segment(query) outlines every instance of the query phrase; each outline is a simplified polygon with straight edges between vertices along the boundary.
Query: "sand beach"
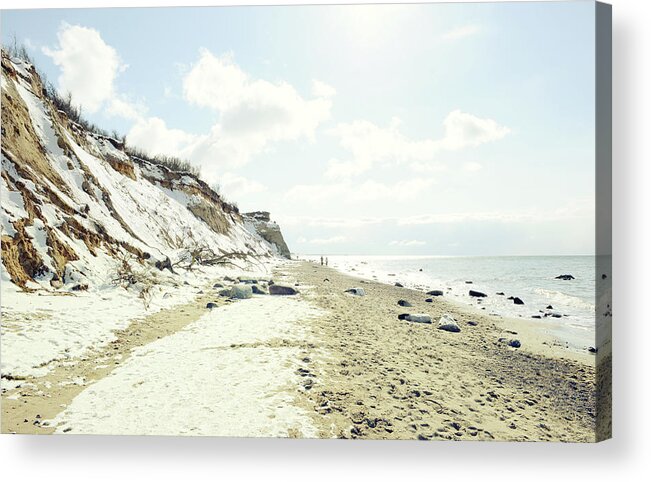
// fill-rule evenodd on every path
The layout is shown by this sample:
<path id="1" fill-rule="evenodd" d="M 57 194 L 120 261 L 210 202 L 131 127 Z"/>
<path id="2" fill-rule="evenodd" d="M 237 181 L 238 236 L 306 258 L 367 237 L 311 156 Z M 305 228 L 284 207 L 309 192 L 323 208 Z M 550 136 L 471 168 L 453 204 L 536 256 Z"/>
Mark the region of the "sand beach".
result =
<path id="1" fill-rule="evenodd" d="M 126 434 L 311 437 L 376 439 L 561 441 L 590 443 L 595 437 L 595 356 L 570 350 L 528 321 L 496 317 L 435 296 L 430 303 L 421 291 L 355 278 L 308 261 L 282 263 L 273 272 L 274 283 L 298 289 L 298 294 L 289 296 L 254 295 L 252 299 L 232 300 L 220 296 L 212 278 L 191 301 L 164 309 L 115 332 L 115 340 L 88 350 L 82 355 L 56 363 L 42 376 L 28 376 L 23 380 L 3 381 L 2 406 L 2 433 Z M 459 333 L 437 329 L 438 319 L 445 314 L 454 317 L 460 329 Z M 429 314 L 434 323 L 417 323 L 398 319 L 401 313 Z M 346 289 L 362 287 L 364 297 L 346 293 Z M 518 339 L 520 348 L 513 348 L 507 343 Z M 400 306 L 398 300 L 407 301 L 412 307 Z M 208 302 L 217 303 L 213 309 L 205 308 Z"/>

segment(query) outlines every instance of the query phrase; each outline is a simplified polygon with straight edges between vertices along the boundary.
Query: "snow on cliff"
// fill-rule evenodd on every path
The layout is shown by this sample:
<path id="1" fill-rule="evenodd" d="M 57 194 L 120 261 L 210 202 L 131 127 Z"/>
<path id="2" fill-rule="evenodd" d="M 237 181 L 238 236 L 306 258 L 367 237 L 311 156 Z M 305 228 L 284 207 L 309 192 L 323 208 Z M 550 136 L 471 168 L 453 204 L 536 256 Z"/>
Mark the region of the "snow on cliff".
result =
<path id="1" fill-rule="evenodd" d="M 17 59 L 11 59 L 2 53 L 2 175 L 0 183 L 2 194 L 2 256 L 4 266 L 14 284 L 28 288 L 66 288 L 106 284 L 115 260 L 125 256 L 142 266 L 162 266 L 168 259 L 173 262 L 194 246 L 207 246 L 216 253 L 240 252 L 267 257 L 275 253 L 270 244 L 246 228 L 237 208 L 225 202 L 203 182 L 193 175 L 173 170 L 129 155 L 118 140 L 87 131 L 56 109 L 43 92 L 43 84 L 31 65 Z"/>

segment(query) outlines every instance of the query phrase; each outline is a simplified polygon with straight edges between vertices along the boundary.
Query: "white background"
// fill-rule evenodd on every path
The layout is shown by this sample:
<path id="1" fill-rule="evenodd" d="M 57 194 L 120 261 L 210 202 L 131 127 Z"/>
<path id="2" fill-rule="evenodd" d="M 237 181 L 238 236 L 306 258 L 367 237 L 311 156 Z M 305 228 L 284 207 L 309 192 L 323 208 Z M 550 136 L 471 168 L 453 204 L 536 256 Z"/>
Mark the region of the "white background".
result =
<path id="1" fill-rule="evenodd" d="M 650 66 L 651 50 L 651 2 L 644 0 L 611 0 L 613 7 L 613 159 L 614 327 L 614 439 L 600 444 L 549 444 L 342 441 L 249 440 L 245 439 L 83 436 L 49 437 L 0 435 L 0 477 L 7 481 L 40 480 L 190 480 L 194 478 L 229 479 L 335 480 L 381 478 L 399 480 L 531 480 L 535 481 L 596 480 L 630 481 L 651 480 L 651 402 L 649 353 L 651 348 L 650 279 L 651 158 L 648 145 L 651 138 Z M 57 1 L 7 0 L 1 8 L 181 5 L 179 1 L 169 0 L 101 1 Z M 247 4 L 243 1 L 224 2 L 193 0 L 190 5 Z M 268 0 L 252 0 L 256 4 L 274 4 Z"/>

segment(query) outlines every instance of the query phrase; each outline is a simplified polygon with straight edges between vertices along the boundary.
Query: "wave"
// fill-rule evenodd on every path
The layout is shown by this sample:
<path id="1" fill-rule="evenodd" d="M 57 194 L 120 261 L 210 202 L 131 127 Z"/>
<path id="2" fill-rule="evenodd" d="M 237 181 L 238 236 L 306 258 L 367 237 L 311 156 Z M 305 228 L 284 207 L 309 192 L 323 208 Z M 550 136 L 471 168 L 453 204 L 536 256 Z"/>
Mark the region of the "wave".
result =
<path id="1" fill-rule="evenodd" d="M 535 293 L 543 296 L 547 299 L 558 304 L 579 309 L 588 311 L 591 313 L 595 313 L 595 304 L 587 301 L 581 298 L 557 291 L 540 288 L 533 288 Z"/>

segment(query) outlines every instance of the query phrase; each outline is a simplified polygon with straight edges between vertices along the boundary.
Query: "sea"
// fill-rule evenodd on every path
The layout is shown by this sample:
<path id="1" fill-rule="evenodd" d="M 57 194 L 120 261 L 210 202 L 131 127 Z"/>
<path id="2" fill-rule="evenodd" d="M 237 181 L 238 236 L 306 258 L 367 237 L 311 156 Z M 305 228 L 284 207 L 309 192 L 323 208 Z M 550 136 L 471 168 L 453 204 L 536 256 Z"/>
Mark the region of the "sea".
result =
<path id="1" fill-rule="evenodd" d="M 329 266 L 342 272 L 362 278 L 392 284 L 399 283 L 406 287 L 427 291 L 432 290 L 442 290 L 446 299 L 481 309 L 486 313 L 511 318 L 524 318 L 541 323 L 539 327 L 551 329 L 562 339 L 580 349 L 595 345 L 596 292 L 603 292 L 605 288 L 600 284 L 609 284 L 611 273 L 596 273 L 596 256 L 379 256 L 333 255 L 328 257 Z M 471 289 L 487 294 L 481 301 L 468 295 Z M 319 262 L 320 256 L 309 255 L 299 258 Z M 566 274 L 573 275 L 573 280 L 563 280 L 555 277 Z M 516 305 L 508 297 L 519 297 L 524 305 Z M 551 317 L 551 312 L 561 316 Z"/>

